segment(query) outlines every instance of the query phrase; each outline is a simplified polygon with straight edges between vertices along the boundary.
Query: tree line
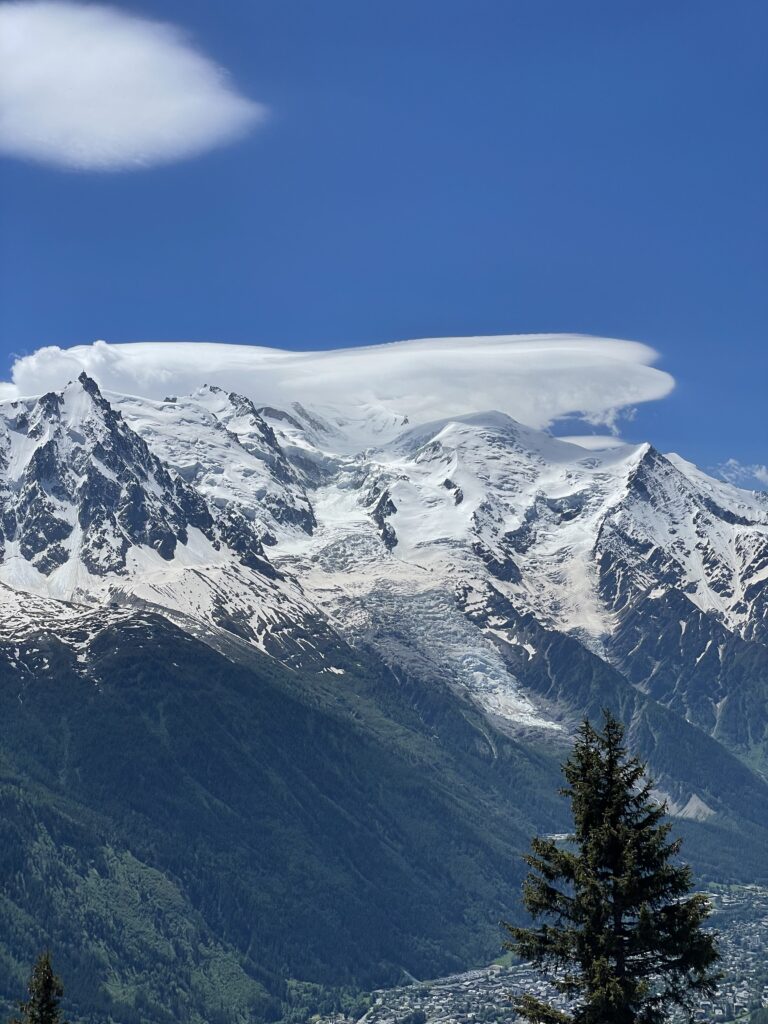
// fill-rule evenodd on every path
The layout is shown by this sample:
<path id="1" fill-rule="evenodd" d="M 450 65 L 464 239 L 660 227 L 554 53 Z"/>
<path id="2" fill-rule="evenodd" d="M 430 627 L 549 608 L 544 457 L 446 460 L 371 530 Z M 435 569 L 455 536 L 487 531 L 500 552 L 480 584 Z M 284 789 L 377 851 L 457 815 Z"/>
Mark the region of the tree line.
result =
<path id="1" fill-rule="evenodd" d="M 533 921 L 528 928 L 505 923 L 508 937 L 504 947 L 540 968 L 563 999 L 567 1010 L 527 994 L 515 1002 L 518 1015 L 531 1024 L 664 1024 L 672 1007 L 684 1011 L 690 1018 L 699 999 L 716 991 L 718 954 L 715 935 L 703 927 L 712 909 L 705 896 L 693 892 L 692 870 L 679 861 L 680 839 L 672 839 L 665 806 L 657 801 L 644 764 L 626 750 L 624 726 L 606 711 L 600 729 L 585 721 L 581 726 L 572 752 L 562 768 L 567 785 L 560 792 L 569 800 L 574 831 L 566 837 L 536 837 L 525 859 L 530 870 L 523 889 L 523 902 Z M 19 1003 L 19 1014 L 9 1024 L 67 1024 L 62 1015 L 63 984 L 54 972 L 50 952 L 43 952 L 35 963 L 28 985 L 28 998 Z"/>

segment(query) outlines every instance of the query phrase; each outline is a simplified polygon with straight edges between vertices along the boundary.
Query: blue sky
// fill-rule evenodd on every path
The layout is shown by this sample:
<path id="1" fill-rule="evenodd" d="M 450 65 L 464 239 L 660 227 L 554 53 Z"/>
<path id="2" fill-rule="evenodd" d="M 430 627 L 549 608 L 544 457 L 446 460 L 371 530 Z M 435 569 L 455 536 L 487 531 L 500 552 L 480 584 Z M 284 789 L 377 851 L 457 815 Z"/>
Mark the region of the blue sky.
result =
<path id="1" fill-rule="evenodd" d="M 305 348 L 338 347 L 418 337 L 540 332 L 578 332 L 643 341 L 661 352 L 659 366 L 677 379 L 672 396 L 643 406 L 623 432 L 711 467 L 733 457 L 747 464 L 768 462 L 766 326 L 768 310 L 767 6 L 764 2 L 537 0 L 323 0 L 148 0 L 114 5 L 124 11 L 172 22 L 191 32 L 196 45 L 230 73 L 238 92 L 269 107 L 269 120 L 233 142 L 177 162 L 138 171 L 72 171 L 8 156 L 0 160 L 0 361 L 6 378 L 14 357 L 51 344 L 187 339 Z"/>

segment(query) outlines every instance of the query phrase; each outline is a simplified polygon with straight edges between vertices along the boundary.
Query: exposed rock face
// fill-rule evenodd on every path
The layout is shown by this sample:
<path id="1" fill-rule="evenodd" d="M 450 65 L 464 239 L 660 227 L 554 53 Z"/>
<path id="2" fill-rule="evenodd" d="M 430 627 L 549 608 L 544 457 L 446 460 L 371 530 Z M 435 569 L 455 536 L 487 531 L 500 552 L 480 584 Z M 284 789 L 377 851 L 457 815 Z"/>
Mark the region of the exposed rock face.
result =
<path id="1" fill-rule="evenodd" d="M 59 394 L 50 393 L 37 400 L 6 404 L 0 417 L 0 438 L 3 478 L 1 518 L 5 564 L 22 558 L 33 572 L 18 567 L 18 578 L 48 577 L 59 571 L 62 596 L 67 596 L 66 572 L 72 578 L 127 574 L 129 553 L 136 550 L 170 563 L 190 543 L 192 530 L 215 552 L 229 547 L 231 556 L 271 577 L 275 574 L 251 525 L 233 511 L 222 513 L 208 505 L 204 496 L 161 462 L 144 441 L 102 395 L 95 383 L 84 374 Z M 13 565 L 7 579 L 13 582 Z"/>

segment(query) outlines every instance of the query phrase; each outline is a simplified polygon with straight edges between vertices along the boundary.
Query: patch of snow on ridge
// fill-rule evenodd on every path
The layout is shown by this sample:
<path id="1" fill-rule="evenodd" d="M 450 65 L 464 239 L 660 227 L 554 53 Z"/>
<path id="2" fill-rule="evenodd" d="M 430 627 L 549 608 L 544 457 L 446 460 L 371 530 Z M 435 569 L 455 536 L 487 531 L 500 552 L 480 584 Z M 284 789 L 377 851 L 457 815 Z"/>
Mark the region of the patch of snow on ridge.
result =
<path id="1" fill-rule="evenodd" d="M 703 822 L 716 815 L 716 812 L 701 798 L 696 793 L 692 793 L 688 800 L 683 804 L 672 801 L 667 798 L 669 812 L 672 816 L 688 820 Z"/>

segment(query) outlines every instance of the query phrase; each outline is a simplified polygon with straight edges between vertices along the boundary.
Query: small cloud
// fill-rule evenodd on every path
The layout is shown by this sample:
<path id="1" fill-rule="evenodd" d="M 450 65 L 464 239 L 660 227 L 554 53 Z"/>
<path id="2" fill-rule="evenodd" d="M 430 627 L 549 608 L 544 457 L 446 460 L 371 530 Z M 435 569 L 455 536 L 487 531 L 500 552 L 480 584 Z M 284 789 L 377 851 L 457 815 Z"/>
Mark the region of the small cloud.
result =
<path id="1" fill-rule="evenodd" d="M 761 464 L 745 464 L 731 457 L 724 463 L 718 466 L 716 471 L 721 478 L 732 484 L 739 486 L 752 486 L 756 484 L 762 487 L 768 487 L 768 466 Z"/>
<path id="2" fill-rule="evenodd" d="M 0 153 L 78 170 L 110 171 L 143 168 L 192 156 L 239 137 L 266 117 L 265 107 L 240 95 L 230 84 L 225 72 L 192 46 L 177 27 L 134 16 L 108 6 L 56 0 L 19 0 L 0 4 Z"/>

